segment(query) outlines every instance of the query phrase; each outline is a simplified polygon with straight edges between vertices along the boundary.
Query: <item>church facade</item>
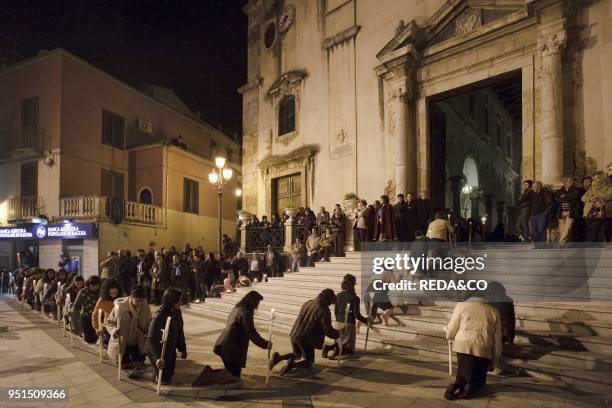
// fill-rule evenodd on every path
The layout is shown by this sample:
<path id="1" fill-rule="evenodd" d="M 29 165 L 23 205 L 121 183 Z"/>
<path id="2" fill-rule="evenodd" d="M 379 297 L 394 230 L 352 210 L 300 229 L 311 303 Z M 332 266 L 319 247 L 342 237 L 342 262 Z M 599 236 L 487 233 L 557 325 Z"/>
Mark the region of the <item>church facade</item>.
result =
<path id="1" fill-rule="evenodd" d="M 279 212 L 290 206 L 332 206 L 350 192 L 371 201 L 382 195 L 426 191 L 437 208 L 453 208 L 469 216 L 485 215 L 499 223 L 513 209 L 524 179 L 539 180 L 550 187 L 559 185 L 564 174 L 579 177 L 607 169 L 612 161 L 612 16 L 612 0 L 250 0 L 243 10 L 248 14 L 248 82 L 238 90 L 243 96 L 243 208 L 258 215 Z"/>

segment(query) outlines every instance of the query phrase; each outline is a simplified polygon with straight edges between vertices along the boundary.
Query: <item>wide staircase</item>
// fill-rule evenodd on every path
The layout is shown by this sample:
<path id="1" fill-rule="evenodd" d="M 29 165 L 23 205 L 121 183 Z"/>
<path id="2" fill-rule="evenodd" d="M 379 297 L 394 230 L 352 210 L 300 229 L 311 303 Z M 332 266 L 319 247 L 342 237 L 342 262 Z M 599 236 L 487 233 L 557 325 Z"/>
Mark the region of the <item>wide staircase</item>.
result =
<path id="1" fill-rule="evenodd" d="M 471 249 L 470 256 L 486 256 L 485 270 L 481 272 L 465 272 L 460 279 L 482 279 L 500 282 L 515 302 L 516 322 L 515 345 L 504 345 L 504 360 L 518 370 L 531 376 L 560 382 L 580 390 L 602 394 L 612 394 L 612 279 L 612 248 L 586 249 L 529 249 L 521 244 L 504 247 Z M 372 258 L 380 253 L 363 252 L 335 258 L 328 263 L 318 263 L 313 267 L 303 267 L 298 273 L 287 273 L 281 278 L 269 278 L 268 282 L 257 283 L 251 288 L 239 288 L 236 293 L 225 294 L 220 298 L 209 298 L 204 303 L 193 304 L 189 312 L 225 318 L 238 300 L 250 290 L 258 290 L 264 297 L 256 314 L 256 324 L 262 333 L 266 332 L 270 308 L 276 310 L 275 332 L 289 333 L 303 302 L 313 298 L 325 287 L 339 291 L 342 278 L 347 272 L 356 275 L 358 283 L 356 289 L 358 293 L 370 282 Z M 423 356 L 435 361 L 448 361 L 448 348 L 443 329 L 448 322 L 456 302 L 452 300 L 453 292 L 448 292 L 449 299 L 424 297 L 417 301 L 418 293 L 401 293 L 399 297 L 390 296 L 396 307 L 396 320 L 390 320 L 390 326 L 374 325 L 369 334 L 368 349 L 380 348 L 393 353 Z M 358 350 L 364 347 L 366 328 L 362 327 L 358 337 Z M 390 251 L 386 256 L 395 256 Z"/>

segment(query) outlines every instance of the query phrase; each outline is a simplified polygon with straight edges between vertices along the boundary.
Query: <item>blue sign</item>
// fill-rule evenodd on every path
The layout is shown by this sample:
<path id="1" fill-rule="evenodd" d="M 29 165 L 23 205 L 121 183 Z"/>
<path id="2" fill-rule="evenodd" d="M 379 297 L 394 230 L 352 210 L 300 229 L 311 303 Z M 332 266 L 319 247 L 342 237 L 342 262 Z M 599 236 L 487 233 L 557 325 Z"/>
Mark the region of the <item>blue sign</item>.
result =
<path id="1" fill-rule="evenodd" d="M 20 227 L 16 227 L 0 228 L 0 239 L 88 239 L 94 237 L 94 223 L 88 223 L 83 224 L 75 223 L 61 223 L 59 224 L 37 225 L 31 225 Z"/>

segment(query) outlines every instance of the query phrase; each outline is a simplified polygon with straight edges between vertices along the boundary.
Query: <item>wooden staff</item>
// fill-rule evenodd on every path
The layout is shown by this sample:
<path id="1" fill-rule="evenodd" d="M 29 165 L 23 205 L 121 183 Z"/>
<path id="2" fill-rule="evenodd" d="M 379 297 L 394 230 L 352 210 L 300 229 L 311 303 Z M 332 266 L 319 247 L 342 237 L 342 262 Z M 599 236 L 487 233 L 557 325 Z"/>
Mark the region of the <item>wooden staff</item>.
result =
<path id="1" fill-rule="evenodd" d="M 372 302 L 368 317 L 368 322 L 367 326 L 365 343 L 364 348 L 364 352 L 367 351 L 367 346 L 369 335 L 370 329 L 372 325 L 372 313 L 374 309 L 374 307 L 373 302 Z"/>
<path id="2" fill-rule="evenodd" d="M 44 316 L 44 312 L 43 310 L 44 308 L 43 303 L 45 298 L 48 291 L 48 283 L 44 283 L 42 292 L 39 294 L 39 298 L 40 308 L 39 314 L 42 318 Z"/>
<path id="3" fill-rule="evenodd" d="M 168 316 L 166 322 L 165 327 L 162 331 L 162 347 L 160 360 L 163 362 L 165 368 L 165 360 L 166 347 L 170 328 L 171 318 L 172 317 Z M 163 373 L 163 368 L 158 371 L 157 386 L 157 394 L 159 397 Z"/>
<path id="4" fill-rule="evenodd" d="M 269 325 L 268 340 L 270 342 L 272 341 L 273 323 L 273 322 L 275 318 L 275 310 L 273 307 L 270 311 Z M 270 363 L 269 365 L 268 363 L 267 368 L 265 384 L 268 386 L 271 373 Z M 267 361 L 269 362 L 271 357 L 271 348 L 269 347 L 267 351 L 268 355 L 268 357 Z"/>
<path id="5" fill-rule="evenodd" d="M 71 298 L 70 293 L 67 293 L 64 308 L 64 312 L 67 318 L 64 322 L 64 330 L 67 326 L 70 336 L 70 341 L 71 347 L 73 344 L 73 336 L 71 324 Z M 64 331 L 64 336 L 65 334 L 65 330 Z"/>
<path id="6" fill-rule="evenodd" d="M 118 307 L 115 308 L 116 314 L 116 319 L 117 329 L 119 333 L 117 337 L 118 347 L 118 380 L 121 381 L 122 360 L 121 343 L 121 338 L 120 317 L 120 313 L 118 309 Z"/>
<path id="7" fill-rule="evenodd" d="M 26 287 L 26 279 L 23 280 L 23 285 L 21 299 L 21 309 L 23 312 L 25 299 Z"/>
<path id="8" fill-rule="evenodd" d="M 453 369 L 452 364 L 452 346 L 453 342 L 452 340 L 448 340 L 448 372 L 450 377 L 452 374 Z"/>
<path id="9" fill-rule="evenodd" d="M 60 289 L 60 283 L 58 280 L 57 285 L 57 290 L 55 295 L 56 299 L 56 306 L 57 312 L 56 310 L 57 321 L 57 325 L 59 329 L 61 326 L 61 298 L 59 297 L 61 292 Z"/>
<path id="10" fill-rule="evenodd" d="M 338 369 L 340 366 L 341 362 L 340 362 L 342 354 L 343 348 L 342 330 L 338 339 L 338 343 L 339 351 L 337 359 Z M 343 330 L 346 331 L 347 327 L 348 315 L 350 307 L 350 303 L 347 303 L 346 307 L 345 308 L 344 325 Z"/>
<path id="11" fill-rule="evenodd" d="M 103 339 L 102 335 L 103 329 L 103 316 L 104 312 L 100 309 L 98 312 L 98 320 L 99 340 L 99 363 L 102 364 L 103 360 Z"/>

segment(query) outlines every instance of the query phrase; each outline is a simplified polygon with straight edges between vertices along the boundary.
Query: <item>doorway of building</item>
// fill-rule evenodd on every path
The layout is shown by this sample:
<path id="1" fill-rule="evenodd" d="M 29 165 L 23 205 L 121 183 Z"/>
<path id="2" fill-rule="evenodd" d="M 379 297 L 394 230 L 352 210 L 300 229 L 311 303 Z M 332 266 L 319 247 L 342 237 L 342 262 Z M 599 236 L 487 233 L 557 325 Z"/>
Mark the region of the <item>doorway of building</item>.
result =
<path id="1" fill-rule="evenodd" d="M 279 213 L 290 207 L 299 207 L 303 206 L 301 190 L 301 174 L 299 173 L 273 179 L 272 188 L 272 213 Z"/>
<path id="2" fill-rule="evenodd" d="M 521 177 L 522 153 L 522 86 L 521 71 L 515 71 L 428 98 L 430 149 L 430 190 L 433 209 L 451 209 L 465 218 L 483 219 L 490 228 L 501 222 L 508 225 L 505 208 L 514 206 L 519 192 Z"/>

